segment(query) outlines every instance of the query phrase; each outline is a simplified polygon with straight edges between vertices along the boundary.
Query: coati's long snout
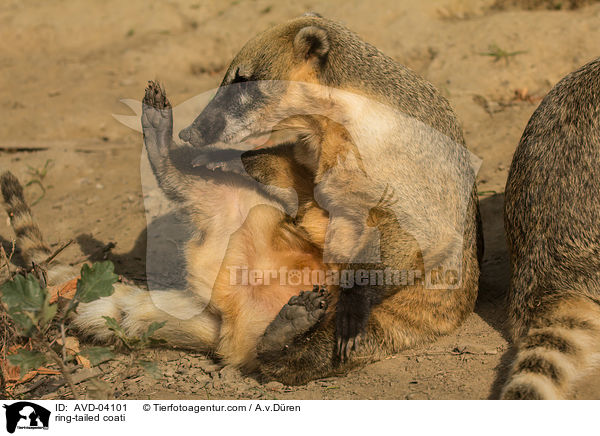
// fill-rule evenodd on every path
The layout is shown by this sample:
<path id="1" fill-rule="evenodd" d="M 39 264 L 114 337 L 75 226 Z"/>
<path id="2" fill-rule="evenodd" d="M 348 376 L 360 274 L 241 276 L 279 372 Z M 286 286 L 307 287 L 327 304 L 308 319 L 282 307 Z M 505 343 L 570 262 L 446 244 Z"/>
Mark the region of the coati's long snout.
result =
<path id="1" fill-rule="evenodd" d="M 230 65 L 221 84 L 214 97 L 207 106 L 190 125 L 178 134 L 181 139 L 197 147 L 220 142 L 226 143 L 241 142 L 246 138 L 255 134 L 268 134 L 270 129 L 278 120 L 274 122 L 269 116 L 285 97 L 290 82 L 301 82 L 326 84 L 324 78 L 320 77 L 327 68 L 327 56 L 331 47 L 330 40 L 331 36 L 326 29 L 330 22 L 315 16 L 309 18 L 296 20 L 273 28 L 247 43 Z"/>
<path id="2" fill-rule="evenodd" d="M 211 102 L 195 120 L 191 125 L 179 132 L 179 138 L 197 147 L 214 143 L 220 140 L 226 125 L 225 114 L 228 109 L 224 97 L 215 97 Z"/>

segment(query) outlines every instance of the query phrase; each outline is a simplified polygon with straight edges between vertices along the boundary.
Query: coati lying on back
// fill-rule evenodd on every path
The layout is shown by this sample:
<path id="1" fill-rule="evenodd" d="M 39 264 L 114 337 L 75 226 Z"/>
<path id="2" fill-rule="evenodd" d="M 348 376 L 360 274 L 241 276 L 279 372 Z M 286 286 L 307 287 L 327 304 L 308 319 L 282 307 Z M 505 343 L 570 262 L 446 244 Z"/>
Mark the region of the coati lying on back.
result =
<path id="1" fill-rule="evenodd" d="M 545 97 L 530 119 L 514 155 L 507 181 L 505 199 L 505 223 L 512 270 L 508 300 L 509 318 L 517 351 L 511 374 L 501 394 L 504 399 L 558 399 L 567 395 L 575 379 L 596 362 L 600 344 L 600 59 L 596 59 L 562 79 Z"/>
<path id="2" fill-rule="evenodd" d="M 180 208 L 197 231 L 186 247 L 188 291 L 146 291 L 119 284 L 113 296 L 82 306 L 72 324 L 99 340 L 111 339 L 102 316 L 117 318 L 132 335 L 143 331 L 152 321 L 168 321 L 155 335 L 174 346 L 215 352 L 225 362 L 292 385 L 340 372 L 454 330 L 473 309 L 478 287 L 481 235 L 474 178 L 459 125 L 447 101 L 432 86 L 338 24 L 316 16 L 304 16 L 268 30 L 249 42 L 234 59 L 216 96 L 181 137 L 196 147 L 174 147 L 170 104 L 159 86 L 151 82 L 144 100 L 142 123 L 148 156 L 161 188 Z M 424 271 L 423 276 L 399 283 L 329 283 L 321 277 L 309 286 L 282 281 L 277 275 L 270 283 L 232 283 L 230 271 L 241 266 L 249 270 L 368 271 Z M 292 134 L 292 142 L 276 143 L 240 155 L 243 170 L 228 171 L 231 165 L 197 166 L 198 155 L 230 147 L 272 132 Z M 456 267 L 454 279 L 433 288 L 427 267 L 433 265 Z M 294 218 L 286 214 L 290 201 L 279 189 L 290 188 L 297 193 L 298 211 Z M 443 155 L 443 164 L 434 164 L 425 172 L 423 163 L 436 158 L 435 153 Z M 197 148 L 215 143 L 209 152 Z"/>
<path id="3" fill-rule="evenodd" d="M 429 84 L 394 62 L 338 24 L 317 16 L 300 18 L 265 32 L 246 44 L 232 62 L 214 98 L 191 125 L 180 133 L 180 138 L 198 148 L 260 142 L 260 137 L 286 132 L 295 134 L 294 159 L 308 168 L 314 178 L 316 202 L 329 213 L 323 259 L 341 264 L 340 268 L 373 270 L 383 266 L 401 270 L 415 261 L 410 257 L 421 250 L 426 271 L 445 264 L 446 259 L 455 259 L 454 268 L 462 272 L 460 288 L 476 290 L 463 293 L 463 310 L 471 311 L 476 295 L 478 270 L 477 256 L 483 254 L 473 170 L 469 166 L 461 131 L 447 101 Z M 398 291 L 397 287 L 350 286 L 339 294 L 336 328 L 338 351 L 342 357 L 349 349 L 344 345 L 353 340 L 366 322 L 372 307 Z M 402 202 L 378 228 L 383 259 L 365 265 L 364 253 L 373 242 L 364 224 L 390 182 Z M 220 163 L 212 167 L 235 170 L 235 166 Z M 352 307 L 353 315 L 349 314 L 345 307 Z"/>

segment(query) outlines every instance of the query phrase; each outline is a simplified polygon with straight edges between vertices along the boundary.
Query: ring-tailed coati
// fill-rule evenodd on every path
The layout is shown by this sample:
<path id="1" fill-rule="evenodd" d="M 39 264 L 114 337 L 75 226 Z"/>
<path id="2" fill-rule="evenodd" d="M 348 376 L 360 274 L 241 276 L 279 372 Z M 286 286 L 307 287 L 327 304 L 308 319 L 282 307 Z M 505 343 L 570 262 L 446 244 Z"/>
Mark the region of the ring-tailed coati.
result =
<path id="1" fill-rule="evenodd" d="M 396 231 L 387 232 L 391 239 L 380 239 L 391 255 L 378 264 L 401 269 L 411 263 L 410 255 L 422 249 L 425 261 L 444 256 L 449 245 L 461 246 L 454 250 L 469 257 L 478 250 L 470 243 L 477 240 L 477 203 L 471 169 L 466 167 L 462 134 L 448 103 L 431 85 L 396 63 L 340 25 L 317 16 L 298 18 L 264 32 L 245 45 L 232 62 L 214 98 L 191 125 L 180 133 L 180 138 L 198 147 L 216 143 L 235 144 L 280 131 L 295 132 L 298 140 L 293 157 L 308 168 L 314 176 L 317 203 L 331 215 L 334 208 L 339 212 L 328 223 L 325 254 L 335 254 L 334 259 L 344 267 L 351 265 L 356 269 L 373 269 L 374 263 L 365 264 L 354 253 L 363 253 L 366 230 L 362 224 L 390 180 L 401 199 L 399 218 L 405 230 L 417 239 L 419 247 L 411 247 L 411 237 L 402 242 Z M 372 307 L 398 290 L 381 286 L 351 286 L 340 292 L 335 332 L 339 346 L 337 351 L 342 358 L 368 319 Z M 475 256 L 456 269 L 464 271 L 462 312 L 470 312 L 476 295 L 478 268 Z M 424 126 L 441 134 L 448 140 L 454 141 L 452 151 L 444 150 L 443 140 L 427 135 Z M 420 129 L 418 146 L 410 146 L 411 129 Z M 365 174 L 361 165 L 363 161 L 374 163 Z M 455 210 L 460 217 L 449 218 L 449 210 Z M 435 200 L 444 194 L 448 196 L 436 206 Z M 447 186 L 447 194 L 438 192 L 440 186 Z M 427 155 L 439 152 L 444 158 Z M 419 223 L 407 223 L 415 216 Z M 445 169 L 438 161 L 445 158 Z M 454 297 L 442 297 L 450 303 Z"/>
<path id="2" fill-rule="evenodd" d="M 108 315 L 118 319 L 131 334 L 140 333 L 153 321 L 168 321 L 155 335 L 174 346 L 213 351 L 226 362 L 293 385 L 340 372 L 454 330 L 473 309 L 478 287 L 481 232 L 473 173 L 458 122 L 447 101 L 428 83 L 389 58 L 340 25 L 317 16 L 304 16 L 270 29 L 248 43 L 234 59 L 215 98 L 181 137 L 195 146 L 226 142 L 225 148 L 273 132 L 291 132 L 292 142 L 278 143 L 241 154 L 242 170 L 228 171 L 231 165 L 198 166 L 198 155 L 206 152 L 192 147 L 175 147 L 172 140 L 172 113 L 164 92 L 154 82 L 148 87 L 143 105 L 142 124 L 149 159 L 161 187 L 193 224 L 195 233 L 186 248 L 188 290 L 184 293 L 166 290 L 149 292 L 118 284 L 114 296 L 81 306 L 73 325 L 103 341 L 111 337 L 102 317 Z M 384 284 L 360 281 L 345 285 L 318 279 L 311 286 L 282 282 L 277 274 L 270 283 L 232 283 L 230 271 L 242 266 L 250 270 L 279 271 L 283 268 L 308 271 L 423 272 L 423 276 Z M 428 267 L 455 267 L 451 280 L 432 288 Z M 292 188 L 298 194 L 298 213 L 293 217 L 286 215 L 287 201 L 278 188 Z M 220 157 L 223 146 L 210 146 Z M 376 256 L 362 255 L 375 247 Z"/>
<path id="3" fill-rule="evenodd" d="M 511 373 L 502 393 L 504 399 L 552 399 L 565 397 L 577 376 L 594 363 L 600 348 L 600 59 L 596 59 L 562 79 L 545 97 L 530 119 L 514 155 L 506 187 L 505 202 L 505 225 L 510 253 L 512 273 L 508 298 L 509 316 L 517 352 Z"/>

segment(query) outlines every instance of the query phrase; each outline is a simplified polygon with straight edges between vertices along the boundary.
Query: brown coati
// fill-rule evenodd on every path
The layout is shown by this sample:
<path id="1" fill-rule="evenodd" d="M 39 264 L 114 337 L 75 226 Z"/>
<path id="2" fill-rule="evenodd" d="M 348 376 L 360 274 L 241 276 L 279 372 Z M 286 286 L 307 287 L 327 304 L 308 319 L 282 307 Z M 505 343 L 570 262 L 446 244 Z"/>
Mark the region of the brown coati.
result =
<path id="1" fill-rule="evenodd" d="M 505 222 L 512 272 L 508 301 L 509 319 L 518 354 L 501 396 L 506 399 L 557 399 L 567 395 L 576 377 L 593 364 L 600 349 L 600 84 L 600 59 L 596 59 L 562 79 L 545 97 L 530 119 L 514 155 L 506 186 L 505 203 Z"/>
<path id="2" fill-rule="evenodd" d="M 81 306 L 73 325 L 100 340 L 111 339 L 102 315 L 114 316 L 133 335 L 143 332 L 152 321 L 168 321 L 155 335 L 173 346 L 213 352 L 225 362 L 292 385 L 338 373 L 454 330 L 472 310 L 477 295 L 481 238 L 474 174 L 458 123 L 447 101 L 429 84 L 338 24 L 316 16 L 305 16 L 272 28 L 248 43 L 234 59 L 216 96 L 190 128 L 180 135 L 194 147 L 174 145 L 172 111 L 160 86 L 151 82 L 144 99 L 142 119 L 145 146 L 159 184 L 196 230 L 186 247 L 188 291 L 145 291 L 118 283 L 114 296 Z M 264 271 L 298 270 L 359 273 L 394 274 L 392 282 L 353 281 L 341 284 L 318 275 L 309 285 L 281 281 L 277 273 L 269 283 L 232 283 L 231 271 L 241 268 Z M 297 214 L 289 214 L 288 187 L 297 194 Z M 450 281 L 439 280 L 434 277 L 443 268 L 451 270 Z M 260 149 L 248 151 L 238 144 L 262 142 Z M 277 141 L 279 133 L 290 140 Z M 258 139 L 270 135 L 270 143 Z"/>
<path id="3" fill-rule="evenodd" d="M 391 349 L 398 350 L 454 329 L 473 308 L 477 292 L 479 271 L 478 258 L 482 251 L 473 169 L 469 165 L 461 130 L 447 101 L 428 83 L 392 60 L 339 24 L 317 16 L 305 16 L 268 30 L 246 44 L 232 62 L 214 98 L 191 125 L 180 133 L 180 138 L 199 149 L 207 147 L 223 150 L 244 143 L 257 144 L 263 137 L 284 132 L 295 138 L 294 158 L 311 172 L 315 186 L 315 201 L 329 216 L 323 248 L 325 264 L 335 263 L 339 269 L 405 271 L 418 268 L 420 258 L 425 265 L 424 283 L 414 286 L 349 285 L 338 288 L 335 307 L 324 320 L 324 328 L 311 333 L 310 340 L 302 339 L 296 349 L 263 354 L 264 362 L 273 362 L 274 374 L 279 368 L 312 367 L 318 373 L 329 371 L 331 362 L 318 363 L 310 354 L 321 353 L 331 345 L 327 341 L 334 335 L 337 341 L 330 352 L 344 359 L 354 347 L 357 336 L 370 337 L 370 329 L 379 329 L 376 321 L 370 323 L 372 311 L 379 306 L 395 326 L 385 334 Z M 374 236 L 364 224 L 389 185 L 399 201 L 379 224 Z M 456 286 L 440 286 L 434 291 L 427 291 L 431 282 L 428 271 L 439 270 L 457 270 L 461 273 Z M 357 350 L 357 359 L 365 361 L 382 349 L 364 344 L 364 355 Z M 224 162 L 212 163 L 208 166 L 231 172 L 240 167 Z M 367 255 L 374 248 L 382 250 L 379 258 Z M 203 156 L 196 164 L 207 164 Z"/>

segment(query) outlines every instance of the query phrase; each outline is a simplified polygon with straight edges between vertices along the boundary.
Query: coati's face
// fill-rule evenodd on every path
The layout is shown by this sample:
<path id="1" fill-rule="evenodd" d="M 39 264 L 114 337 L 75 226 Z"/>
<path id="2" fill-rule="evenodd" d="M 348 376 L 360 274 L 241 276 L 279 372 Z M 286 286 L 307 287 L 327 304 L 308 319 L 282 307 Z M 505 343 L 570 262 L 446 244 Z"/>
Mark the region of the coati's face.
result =
<path id="1" fill-rule="evenodd" d="M 304 17 L 274 28 L 258 36 L 247 44 L 234 59 L 213 99 L 191 125 L 180 132 L 179 137 L 197 147 L 220 142 L 229 144 L 246 142 L 256 144 L 276 130 L 307 127 L 306 114 L 314 113 L 315 109 L 324 105 L 315 94 L 314 87 L 306 88 L 303 83 L 318 84 L 320 73 L 327 61 L 329 42 L 327 31 L 318 25 L 321 19 Z"/>

